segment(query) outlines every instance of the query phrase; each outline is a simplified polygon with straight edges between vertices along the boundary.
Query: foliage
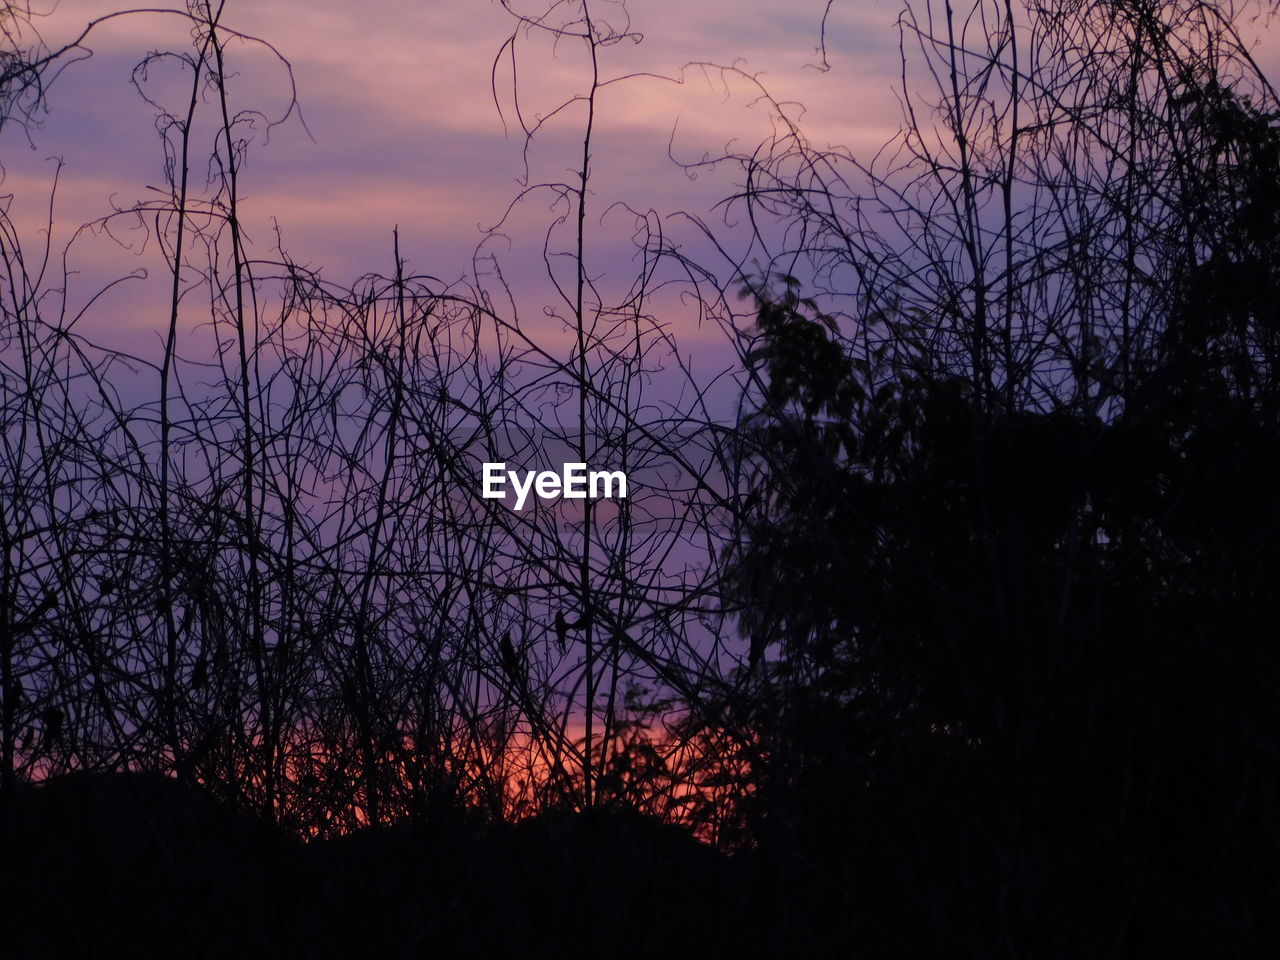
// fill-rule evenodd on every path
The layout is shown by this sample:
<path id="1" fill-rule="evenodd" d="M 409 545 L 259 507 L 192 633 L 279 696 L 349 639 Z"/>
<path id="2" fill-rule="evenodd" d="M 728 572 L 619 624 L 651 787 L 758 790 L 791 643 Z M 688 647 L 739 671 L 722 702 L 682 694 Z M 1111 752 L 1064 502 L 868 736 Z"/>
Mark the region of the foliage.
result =
<path id="1" fill-rule="evenodd" d="M 908 291 L 879 308 L 872 289 L 850 335 L 788 276 L 777 294 L 756 283 L 758 383 L 746 443 L 760 504 L 732 558 L 732 590 L 761 661 L 751 723 L 764 743 L 753 766 L 752 830 L 779 861 L 782 888 L 805 889 L 813 929 L 861 943 L 871 955 L 1073 956 L 1190 949 L 1212 955 L 1247 955 L 1274 941 L 1277 833 L 1268 811 L 1277 794 L 1280 660 L 1273 640 L 1280 506 L 1265 467 L 1280 451 L 1274 394 L 1279 140 L 1274 111 L 1213 80 L 1163 101 L 1178 112 L 1186 151 L 1175 158 L 1182 191 L 1160 197 L 1162 243 L 1181 236 L 1181 262 L 1164 278 L 1172 297 L 1148 302 L 1142 337 L 1105 333 L 1130 330 L 1113 279 L 1062 314 L 1033 315 L 1009 274 L 965 277 L 959 350 L 929 330 L 935 314 Z M 1005 222 L 1017 235 L 955 232 L 928 269 L 940 299 L 967 249 L 998 250 L 1005 239 L 1044 264 L 1058 236 L 1017 226 L 1027 209 L 1015 206 Z M 972 169 L 928 162 L 902 217 L 936 217 L 922 190 L 945 192 Z M 1023 344 L 1039 344 L 1039 359 L 979 328 L 986 303 Z M 1055 189 L 1079 189 L 1095 175 L 1068 161 L 1055 170 Z M 844 222 L 852 252 L 886 242 L 865 223 Z M 1083 229 L 1107 229 L 1106 192 L 1083 212 Z M 1093 251 L 1068 261 L 1062 286 L 1095 269 Z M 1010 139 L 1008 169 L 1044 174 Z M 1131 249 L 1128 284 L 1147 283 Z M 1186 78 L 1222 65 L 1209 60 L 1180 70 Z M 814 244 L 819 278 L 830 249 Z M 952 63 L 959 90 L 975 79 Z M 1078 334 L 1103 339 L 1077 352 Z M 827 217 L 797 206 L 788 216 Z"/>

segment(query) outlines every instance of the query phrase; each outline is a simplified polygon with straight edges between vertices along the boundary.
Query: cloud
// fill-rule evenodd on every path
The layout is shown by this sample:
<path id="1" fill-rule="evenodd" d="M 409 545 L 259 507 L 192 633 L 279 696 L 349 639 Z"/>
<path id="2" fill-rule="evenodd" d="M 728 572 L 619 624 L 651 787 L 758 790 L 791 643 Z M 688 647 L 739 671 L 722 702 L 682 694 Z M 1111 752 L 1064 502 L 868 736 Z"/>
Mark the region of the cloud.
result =
<path id="1" fill-rule="evenodd" d="M 269 132 L 258 122 L 242 172 L 242 215 L 257 256 L 271 257 L 277 223 L 290 256 L 344 283 L 370 270 L 391 271 L 391 230 L 399 227 L 401 250 L 413 269 L 452 281 L 467 273 L 483 226 L 497 223 L 520 188 L 525 152 L 514 110 L 509 59 L 497 63 L 498 114 L 491 87 L 494 58 L 516 25 L 499 4 L 459 0 L 427 4 L 408 1 L 231 3 L 225 22 L 271 42 L 291 65 L 307 129 L 295 120 Z M 715 220 L 714 205 L 734 189 L 734 166 L 685 172 L 668 155 L 690 162 L 731 149 L 748 150 L 773 132 L 768 109 L 751 83 L 712 71 L 681 69 L 690 59 L 733 65 L 760 76 L 777 99 L 804 102 L 806 133 L 815 144 L 840 143 L 858 151 L 874 150 L 897 129 L 897 109 L 890 90 L 897 66 L 895 4 L 836 4 L 828 22 L 829 72 L 813 70 L 824 0 L 809 0 L 791 11 L 760 0 L 693 0 L 683 3 L 635 0 L 628 7 L 643 44 L 625 41 L 601 51 L 602 78 L 651 73 L 602 89 L 593 133 L 589 263 L 598 287 L 620 297 L 635 278 L 634 222 L 615 202 L 663 216 L 682 209 Z M 138 200 L 162 197 L 146 188 L 163 184 L 164 160 L 152 110 L 128 83 L 134 64 L 150 50 L 190 47 L 189 26 L 173 16 L 138 15 L 104 24 L 92 37 L 93 59 L 70 68 L 55 87 L 46 126 L 35 134 L 40 149 L 11 167 L 7 189 L 36 193 L 44 156 L 55 152 L 66 159 L 59 208 L 63 234 L 76 224 Z M 495 244 L 528 324 L 549 336 L 558 336 L 558 322 L 542 315 L 543 305 L 556 303 L 541 256 L 545 232 L 554 228 L 553 246 L 571 242 L 549 192 L 529 196 L 506 223 L 511 249 Z M 516 58 L 522 109 L 530 122 L 586 88 L 588 62 L 573 43 L 517 33 Z M 229 92 L 236 106 L 279 117 L 289 101 L 288 75 L 266 49 L 231 43 Z M 572 182 L 581 156 L 585 113 L 579 104 L 546 125 L 528 153 L 530 182 Z M 164 275 L 153 244 L 143 260 L 100 239 L 80 246 L 82 276 L 100 281 L 129 264 Z M 83 0 L 62 6 L 41 28 L 51 45 L 75 34 L 83 20 L 113 10 L 113 2 Z M 182 109 L 189 86 L 173 61 L 152 68 L 148 92 L 175 114 Z M 710 350 L 720 334 L 709 326 L 699 329 L 677 299 L 664 307 L 684 340 Z M 160 328 L 162 298 L 138 295 L 120 329 Z M 216 103 L 208 101 L 194 147 L 206 153 L 215 138 Z M 192 169 L 200 189 L 209 167 L 200 161 Z M 701 250 L 692 232 L 672 239 Z M 680 232 L 685 224 L 664 218 L 664 229 Z"/>

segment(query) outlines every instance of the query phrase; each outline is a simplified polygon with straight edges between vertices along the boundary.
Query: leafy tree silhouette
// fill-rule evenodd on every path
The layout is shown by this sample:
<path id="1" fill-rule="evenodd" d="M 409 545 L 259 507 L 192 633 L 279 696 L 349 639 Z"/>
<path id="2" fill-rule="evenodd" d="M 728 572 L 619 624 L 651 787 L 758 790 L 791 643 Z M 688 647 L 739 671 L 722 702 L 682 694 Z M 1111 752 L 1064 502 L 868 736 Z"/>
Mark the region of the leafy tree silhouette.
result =
<path id="1" fill-rule="evenodd" d="M 764 384 L 748 433 L 761 504 L 735 556 L 732 590 L 752 639 L 757 705 L 747 721 L 761 731 L 750 817 L 774 876 L 816 938 L 850 937 L 875 955 L 1119 956 L 1156 949 L 1219 956 L 1250 956 L 1275 943 L 1277 746 L 1280 741 L 1274 576 L 1280 565 L 1280 503 L 1268 468 L 1280 453 L 1275 387 L 1280 135 L 1273 116 L 1213 84 L 1195 97 L 1196 120 L 1221 156 L 1219 192 L 1195 200 L 1208 254 L 1188 274 L 1152 355 L 1132 357 L 1133 386 L 1122 408 L 1105 420 L 1090 408 L 1020 409 L 982 402 L 971 379 L 921 355 L 904 368 L 854 362 L 834 323 L 785 276 L 779 292 L 759 283 L 756 361 Z"/>

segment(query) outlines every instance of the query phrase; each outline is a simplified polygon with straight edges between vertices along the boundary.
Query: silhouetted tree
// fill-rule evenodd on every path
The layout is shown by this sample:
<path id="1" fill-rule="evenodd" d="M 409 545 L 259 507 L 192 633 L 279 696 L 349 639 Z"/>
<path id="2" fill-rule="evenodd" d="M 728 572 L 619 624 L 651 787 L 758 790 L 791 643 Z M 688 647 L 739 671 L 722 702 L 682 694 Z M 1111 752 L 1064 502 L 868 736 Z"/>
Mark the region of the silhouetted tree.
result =
<path id="1" fill-rule="evenodd" d="M 1279 134 L 1269 86 L 1253 70 L 1223 10 L 1189 2 L 1101 8 L 977 3 L 968 19 L 949 5 L 901 21 L 939 82 L 935 129 L 912 110 L 920 91 L 906 88 L 905 166 L 881 174 L 791 137 L 749 162 L 752 184 L 742 201 L 788 220 L 807 245 L 781 254 L 811 270 L 812 300 L 792 276 L 750 283 L 759 308 L 751 355 L 760 374 L 744 436 L 759 500 L 738 547 L 732 589 L 754 652 L 736 721 L 759 735 L 746 811 L 786 890 L 804 890 L 810 937 L 849 936 L 874 955 L 1114 955 L 1181 948 L 1221 956 L 1261 954 L 1274 944 L 1277 834 L 1268 812 L 1277 793 L 1278 655 L 1273 638 L 1280 500 L 1264 476 L 1280 442 L 1273 392 Z M 865 175 L 869 195 L 847 195 L 841 173 Z"/>

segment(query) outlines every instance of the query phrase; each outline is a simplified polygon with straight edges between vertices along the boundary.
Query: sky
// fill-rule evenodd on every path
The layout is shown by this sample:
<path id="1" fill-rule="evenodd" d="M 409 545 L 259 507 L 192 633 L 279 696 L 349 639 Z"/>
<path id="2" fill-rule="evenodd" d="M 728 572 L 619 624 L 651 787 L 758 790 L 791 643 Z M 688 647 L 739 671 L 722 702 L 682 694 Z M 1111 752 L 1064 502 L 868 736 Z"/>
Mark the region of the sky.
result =
<path id="1" fill-rule="evenodd" d="M 502 220 L 522 187 L 524 140 L 515 118 L 514 87 L 527 119 L 584 90 L 589 66 L 578 46 L 517 34 L 515 79 L 509 55 L 494 62 L 518 23 L 497 0 L 364 0 L 228 0 L 223 24 L 266 41 L 290 64 L 299 109 L 289 114 L 290 74 L 267 47 L 247 43 L 229 48 L 234 103 L 286 122 L 256 131 L 241 173 L 245 223 L 256 255 L 271 257 L 278 233 L 291 258 L 345 284 L 368 271 L 392 272 L 392 230 L 410 270 L 453 281 L 467 275 L 485 230 L 502 222 L 504 236 L 486 241 L 534 318 L 552 295 L 543 278 L 541 240 L 557 214 L 546 193 L 534 193 Z M 625 41 L 601 51 L 601 77 L 644 74 L 602 90 L 594 133 L 589 255 L 592 274 L 622 291 L 634 276 L 633 221 L 612 203 L 655 213 L 678 240 L 705 254 L 678 210 L 713 219 L 717 202 L 733 190 L 737 170 L 727 164 L 692 175 L 676 163 L 753 147 L 770 134 L 770 115 L 750 84 L 690 63 L 734 65 L 762 80 L 776 100 L 792 102 L 812 143 L 846 145 L 855 155 L 869 156 L 899 129 L 898 0 L 835 0 L 826 16 L 826 70 L 818 46 L 827 0 L 800 0 L 784 8 L 771 0 L 630 0 L 625 9 L 641 42 Z M 147 269 L 152 280 L 123 285 L 98 301 L 80 328 L 128 348 L 156 345 L 164 319 L 163 265 L 153 244 L 118 218 L 110 235 L 74 232 L 79 225 L 155 195 L 164 170 L 154 111 L 130 84 L 133 66 L 151 50 L 189 47 L 189 28 L 178 16 L 141 12 L 100 24 L 85 44 L 94 54 L 63 71 L 50 93 L 48 114 L 27 136 L 11 126 L 0 139 L 4 192 L 32 250 L 39 245 L 57 158 L 61 158 L 53 249 L 58 252 L 75 235 L 69 298 L 75 311 L 111 279 Z M 566 178 L 580 155 L 584 112 L 570 109 L 548 123 L 529 153 L 531 182 Z M 45 43 L 56 48 L 80 32 L 86 22 L 121 8 L 117 0 L 32 0 Z M 154 64 L 145 89 L 166 106 L 182 102 L 173 69 Z M 717 353 L 718 331 L 691 329 L 685 318 L 682 341 Z M 592 15 L 619 24 L 622 6 L 599 0 Z M 1274 36 L 1264 35 L 1263 62 L 1277 62 Z M 520 0 L 517 11 L 545 10 L 544 0 Z"/>
<path id="2" fill-rule="evenodd" d="M 271 256 L 277 228 L 291 258 L 346 283 L 369 271 L 390 272 L 393 228 L 410 270 L 454 281 L 467 273 L 485 230 L 499 223 L 522 187 L 524 148 L 511 91 L 518 85 L 522 115 L 532 117 L 585 88 L 588 62 L 571 42 L 554 48 L 538 36 L 517 36 L 515 84 L 509 55 L 494 63 L 518 23 L 499 3 L 486 0 L 323 2 L 228 0 L 224 24 L 270 43 L 290 65 L 299 107 L 282 125 L 257 131 L 242 170 L 245 219 L 257 255 Z M 777 99 L 802 102 L 810 138 L 872 151 L 895 131 L 896 1 L 835 4 L 827 21 L 828 71 L 816 69 L 825 0 L 802 0 L 783 13 L 776 4 L 760 2 L 632 0 L 627 6 L 633 30 L 644 37 L 601 50 L 601 77 L 645 73 L 602 91 L 594 129 L 592 205 L 599 215 L 617 201 L 664 217 L 682 209 L 708 218 L 735 181 L 727 166 L 692 176 L 676 163 L 753 146 L 770 133 L 769 116 L 749 84 L 688 63 L 699 61 L 736 66 L 762 79 Z M 164 176 L 155 112 L 130 84 L 133 67 L 149 50 L 189 48 L 188 28 L 178 16 L 142 13 L 101 23 L 86 42 L 92 57 L 73 64 L 57 78 L 39 129 L 4 132 L 4 192 L 15 194 L 13 214 L 36 245 L 47 209 L 55 157 L 61 158 L 54 247 L 60 250 L 79 225 L 151 196 Z M 117 218 L 111 237 L 80 234 L 73 249 L 72 302 L 83 303 L 107 280 L 146 267 L 154 279 L 164 273 L 153 243 L 140 251 L 142 233 Z M 533 194 L 504 223 L 505 238 L 485 248 L 501 254 L 504 272 L 538 301 L 542 235 L 555 216 L 546 194 Z M 233 101 L 275 119 L 288 112 L 290 73 L 261 45 L 230 47 Z M 88 329 L 106 324 L 121 341 L 154 340 L 162 320 L 163 284 L 128 284 L 98 303 Z M 585 113 L 570 109 L 543 129 L 529 155 L 533 180 L 565 178 L 578 158 Z M 630 282 L 632 220 L 616 210 L 590 223 L 595 272 Z M 119 9 L 118 0 L 63 0 L 55 7 L 34 4 L 50 13 L 36 22 L 47 45 L 56 48 L 79 33 L 87 21 Z M 175 110 L 183 95 L 173 68 L 153 65 L 146 90 Z M 600 2 L 592 14 L 619 23 L 620 5 Z"/>

